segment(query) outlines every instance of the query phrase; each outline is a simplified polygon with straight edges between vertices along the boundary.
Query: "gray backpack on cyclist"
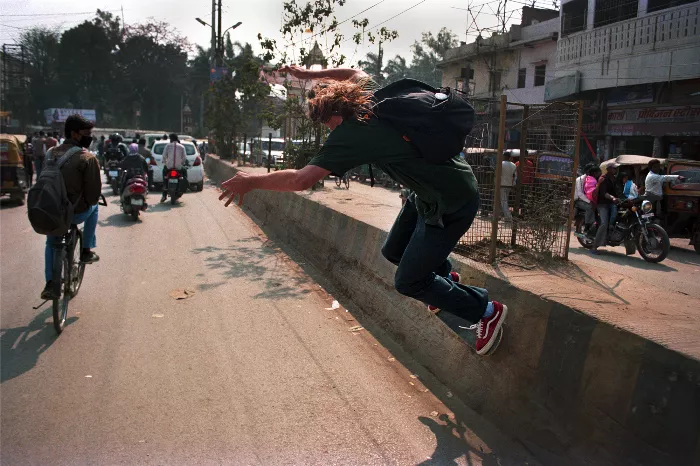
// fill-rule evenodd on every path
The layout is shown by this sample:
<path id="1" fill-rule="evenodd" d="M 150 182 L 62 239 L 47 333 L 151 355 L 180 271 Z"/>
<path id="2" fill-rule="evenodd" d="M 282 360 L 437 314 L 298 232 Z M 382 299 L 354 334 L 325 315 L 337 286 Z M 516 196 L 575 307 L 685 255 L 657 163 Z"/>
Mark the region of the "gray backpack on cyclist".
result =
<path id="1" fill-rule="evenodd" d="M 27 201 L 29 221 L 36 232 L 43 235 L 60 236 L 65 235 L 69 230 L 73 221 L 75 205 L 69 200 L 61 169 L 70 159 L 74 155 L 83 151 L 82 147 L 74 147 L 68 150 L 58 161 L 52 155 L 53 150 L 49 150 L 46 155 L 46 163 L 36 182 L 29 191 Z"/>

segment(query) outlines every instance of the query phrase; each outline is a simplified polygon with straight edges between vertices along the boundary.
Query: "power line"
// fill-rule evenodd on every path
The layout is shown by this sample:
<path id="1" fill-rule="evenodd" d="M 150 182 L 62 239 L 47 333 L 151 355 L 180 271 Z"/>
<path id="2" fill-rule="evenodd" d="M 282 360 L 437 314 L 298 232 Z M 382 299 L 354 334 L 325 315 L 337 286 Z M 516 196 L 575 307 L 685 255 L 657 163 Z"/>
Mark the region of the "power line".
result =
<path id="1" fill-rule="evenodd" d="M 408 8 L 389 18 L 379 23 L 369 30 L 370 31 L 376 30 L 381 25 L 386 23 L 391 20 L 396 18 L 397 17 L 402 15 L 412 9 L 427 1 L 428 0 L 422 0 Z M 341 44 L 353 39 L 355 38 L 351 37 L 341 42 Z"/>
<path id="2" fill-rule="evenodd" d="M 33 14 L 3 14 L 2 17 L 25 17 L 46 16 L 68 16 L 83 15 L 87 15 L 96 14 L 96 11 L 91 11 L 89 12 L 63 13 L 55 13 Z M 117 9 L 113 10 L 100 10 L 106 12 L 120 12 L 122 9 Z"/>

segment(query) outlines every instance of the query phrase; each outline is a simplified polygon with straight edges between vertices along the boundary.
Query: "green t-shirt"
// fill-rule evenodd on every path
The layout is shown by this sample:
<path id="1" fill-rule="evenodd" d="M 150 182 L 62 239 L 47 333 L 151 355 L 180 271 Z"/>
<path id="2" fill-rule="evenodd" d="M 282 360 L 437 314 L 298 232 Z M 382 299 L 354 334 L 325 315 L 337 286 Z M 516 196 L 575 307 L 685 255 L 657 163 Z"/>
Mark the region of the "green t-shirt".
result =
<path id="1" fill-rule="evenodd" d="M 440 164 L 429 163 L 420 157 L 412 145 L 403 139 L 402 134 L 396 129 L 375 119 L 370 119 L 363 122 L 347 120 L 333 130 L 319 152 L 309 163 L 340 175 L 357 166 L 368 164 L 374 164 L 396 181 L 415 192 L 417 209 L 427 224 L 442 226 L 442 216 L 456 212 L 477 195 L 477 182 L 469 165 L 457 157 Z"/>

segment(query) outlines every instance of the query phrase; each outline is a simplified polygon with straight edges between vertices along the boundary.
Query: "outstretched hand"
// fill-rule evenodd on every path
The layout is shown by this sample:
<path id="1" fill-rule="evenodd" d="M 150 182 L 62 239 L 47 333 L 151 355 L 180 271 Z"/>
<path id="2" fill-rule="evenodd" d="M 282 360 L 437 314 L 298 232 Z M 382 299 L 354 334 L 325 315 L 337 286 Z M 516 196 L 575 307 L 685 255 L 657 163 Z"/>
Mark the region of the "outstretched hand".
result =
<path id="1" fill-rule="evenodd" d="M 296 65 L 286 65 L 278 69 L 278 72 L 285 72 L 289 73 L 295 77 L 300 78 L 309 78 L 309 71 L 303 67 Z"/>
<path id="2" fill-rule="evenodd" d="M 251 185 L 251 175 L 244 172 L 238 172 L 235 176 L 224 182 L 221 186 L 223 192 L 219 197 L 219 201 L 228 198 L 224 207 L 228 207 L 237 195 L 239 196 L 238 204 L 240 207 L 243 203 L 244 196 L 253 189 Z"/>

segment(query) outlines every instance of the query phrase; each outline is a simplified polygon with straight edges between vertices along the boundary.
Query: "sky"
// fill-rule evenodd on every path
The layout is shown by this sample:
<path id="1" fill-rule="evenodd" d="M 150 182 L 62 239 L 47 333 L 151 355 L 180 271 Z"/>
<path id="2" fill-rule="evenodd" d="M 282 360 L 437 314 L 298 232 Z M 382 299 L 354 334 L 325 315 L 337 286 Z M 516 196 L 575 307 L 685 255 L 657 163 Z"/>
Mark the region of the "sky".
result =
<path id="1" fill-rule="evenodd" d="M 39 25 L 65 30 L 93 17 L 96 9 L 107 10 L 118 16 L 122 16 L 121 7 L 127 25 L 142 22 L 152 18 L 169 23 L 192 43 L 208 46 L 211 35 L 210 29 L 196 22 L 195 18 L 199 17 L 207 22 L 211 22 L 211 0 L 123 0 L 121 4 L 112 0 L 92 0 L 88 2 L 78 2 L 62 0 L 0 0 L 0 43 L 13 43 L 26 28 Z M 398 54 L 411 61 L 410 45 L 421 38 L 421 33 L 429 31 L 436 33 L 443 27 L 450 29 L 463 41 L 473 42 L 476 34 L 473 20 L 465 9 L 471 4 L 482 11 L 475 24 L 480 28 L 495 26 L 496 20 L 491 8 L 495 8 L 498 0 L 494 0 L 483 6 L 477 6 L 490 0 L 357 0 L 347 0 L 344 6 L 336 8 L 336 16 L 340 22 L 370 8 L 366 12 L 359 14 L 356 19 L 369 18 L 369 29 L 384 21 L 389 20 L 377 27 L 385 26 L 399 32 L 399 38 L 384 46 L 386 58 L 391 58 Z M 243 24 L 231 33 L 232 41 L 249 42 L 259 51 L 258 33 L 270 38 L 281 39 L 280 30 L 283 0 L 223 0 L 223 25 L 224 29 L 239 21 Z M 350 40 L 342 45 L 342 51 L 354 64 L 365 56 L 368 51 L 376 51 L 376 46 L 367 43 L 358 47 Z M 506 11 L 516 10 L 511 21 L 518 22 L 523 0 L 511 0 L 507 6 Z M 348 39 L 354 31 L 350 21 L 339 27 Z M 537 0 L 539 6 L 551 6 L 551 0 Z M 466 32 L 469 26 L 472 33 L 467 40 Z M 307 0 L 297 0 L 300 5 Z"/>

